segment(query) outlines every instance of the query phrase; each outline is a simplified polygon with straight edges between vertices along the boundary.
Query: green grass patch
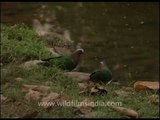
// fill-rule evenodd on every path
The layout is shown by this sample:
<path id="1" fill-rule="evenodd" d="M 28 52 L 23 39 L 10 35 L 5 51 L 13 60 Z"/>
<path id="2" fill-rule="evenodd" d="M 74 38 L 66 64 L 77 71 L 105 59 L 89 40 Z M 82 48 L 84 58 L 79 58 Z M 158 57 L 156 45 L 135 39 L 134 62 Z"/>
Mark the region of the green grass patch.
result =
<path id="1" fill-rule="evenodd" d="M 51 67 L 35 66 L 30 69 L 27 69 L 21 66 L 19 63 L 23 63 L 26 59 L 39 59 L 43 57 L 46 57 L 50 55 L 45 48 L 47 45 L 46 41 L 40 38 L 29 28 L 23 24 L 17 25 L 9 27 L 2 24 L 2 34 L 1 32 L 2 40 L 2 63 L 4 63 L 1 69 L 1 91 L 3 95 L 14 101 L 6 102 L 4 101 L 1 105 L 1 115 L 3 118 L 18 117 L 22 117 L 31 112 L 35 110 L 40 113 L 35 117 L 50 118 L 76 118 L 77 116 L 74 111 L 74 107 L 67 107 L 57 106 L 49 111 L 37 105 L 39 101 L 29 101 L 24 98 L 25 94 L 22 92 L 22 88 L 23 84 L 38 85 L 46 85 L 51 87 L 48 93 L 53 92 L 64 94 L 68 96 L 75 101 L 83 101 L 86 97 L 93 98 L 96 103 L 96 101 L 103 102 L 121 102 L 123 107 L 130 108 L 135 110 L 140 113 L 141 117 L 148 117 L 152 118 L 155 117 L 159 118 L 159 106 L 155 104 L 150 103 L 148 96 L 156 93 L 149 91 L 143 91 L 139 92 L 134 90 L 131 95 L 125 96 L 117 96 L 115 91 L 122 88 L 119 86 L 110 84 L 109 86 L 105 86 L 108 91 L 108 94 L 92 95 L 91 94 L 81 95 L 79 94 L 80 90 L 78 87 L 78 83 L 70 78 L 64 75 L 64 71 L 59 69 L 55 67 Z M 127 116 L 125 116 L 112 110 L 107 106 L 96 106 L 92 112 L 87 116 L 93 118 L 122 118 Z M 16 80 L 17 77 L 24 78 L 21 82 Z M 10 83 L 10 87 L 6 88 L 6 83 Z M 133 83 L 130 83 L 129 86 L 133 87 Z M 47 82 L 52 82 L 52 84 L 48 85 Z M 126 78 L 129 79 L 129 78 L 126 74 Z"/>
<path id="2" fill-rule="evenodd" d="M 38 59 L 49 56 L 49 52 L 46 50 L 45 46 L 47 45 L 45 41 L 38 37 L 35 32 L 25 25 L 23 24 L 19 24 L 21 25 L 15 25 L 11 27 L 9 27 L 4 25 L 0 26 L 2 27 L 1 34 L 1 43 L 2 47 L 1 48 L 2 52 L 1 57 L 3 63 L 20 62 L 25 61 L 31 59 Z"/>

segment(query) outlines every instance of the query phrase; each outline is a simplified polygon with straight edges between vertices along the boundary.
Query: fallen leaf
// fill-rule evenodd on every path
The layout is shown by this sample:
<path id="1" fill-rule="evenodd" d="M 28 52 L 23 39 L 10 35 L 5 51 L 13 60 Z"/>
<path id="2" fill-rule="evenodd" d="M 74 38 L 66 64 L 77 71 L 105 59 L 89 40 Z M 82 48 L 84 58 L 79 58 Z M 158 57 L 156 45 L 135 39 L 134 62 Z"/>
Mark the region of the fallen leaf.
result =
<path id="1" fill-rule="evenodd" d="M 90 94 L 91 92 L 92 95 L 97 92 L 99 91 L 93 86 L 94 87 L 89 87 L 88 85 L 87 89 L 83 89 L 78 93 L 81 94 Z"/>
<path id="2" fill-rule="evenodd" d="M 91 112 L 95 106 L 94 105 L 94 101 L 90 98 L 85 98 L 83 101 L 82 100 L 78 106 L 76 106 L 76 112 L 80 113 L 81 114 L 87 114 Z"/>
<path id="3" fill-rule="evenodd" d="M 139 116 L 138 112 L 135 111 L 129 108 L 119 107 L 112 107 L 112 109 L 124 115 L 135 118 L 138 118 Z"/>
<path id="4" fill-rule="evenodd" d="M 159 103 L 159 95 L 152 95 L 150 96 L 149 97 L 149 101 L 154 104 L 158 105 Z"/>
<path id="5" fill-rule="evenodd" d="M 84 83 L 78 83 L 79 88 L 83 90 L 83 89 L 87 89 L 88 85 L 86 82 Z"/>
<path id="6" fill-rule="evenodd" d="M 33 118 L 37 116 L 38 115 L 38 111 L 33 111 L 23 116 L 22 118 Z"/>
<path id="7" fill-rule="evenodd" d="M 87 90 L 83 90 L 78 93 L 80 94 L 85 94 L 89 93 Z"/>
<path id="8" fill-rule="evenodd" d="M 51 88 L 49 86 L 45 86 L 41 85 L 33 89 L 34 90 L 42 92 L 46 92 Z"/>
<path id="9" fill-rule="evenodd" d="M 41 100 L 44 102 L 50 102 L 60 97 L 60 94 L 54 92 L 50 93 L 47 97 L 45 97 Z"/>
<path id="10" fill-rule="evenodd" d="M 29 92 L 30 89 L 32 89 L 32 90 L 38 87 L 37 85 L 31 85 L 23 84 L 22 87 L 22 91 L 25 92 Z"/>
<path id="11" fill-rule="evenodd" d="M 113 81 L 114 80 L 110 80 L 109 83 L 108 81 L 106 85 L 108 85 L 112 83 Z"/>
<path id="12" fill-rule="evenodd" d="M 137 90 L 148 90 L 146 89 L 158 90 L 159 88 L 159 82 L 145 81 L 138 81 L 134 83 L 134 88 Z"/>
<path id="13" fill-rule="evenodd" d="M 119 82 L 112 82 L 112 84 L 120 86 L 122 84 Z"/>
<path id="14" fill-rule="evenodd" d="M 102 93 L 106 93 L 107 95 L 108 91 L 102 86 L 99 86 L 97 87 L 101 94 Z"/>
<path id="15" fill-rule="evenodd" d="M 90 88 L 95 87 L 99 85 L 91 81 L 86 81 L 88 82 L 84 82 L 87 83 L 88 86 L 87 89 L 92 89 Z"/>
<path id="16" fill-rule="evenodd" d="M 133 92 L 135 90 L 131 87 L 124 87 L 123 85 L 122 90 L 129 92 Z"/>
<path id="17" fill-rule="evenodd" d="M 29 101 L 32 100 L 39 100 L 40 98 L 43 94 L 37 91 L 35 91 L 31 89 L 29 89 L 29 92 L 25 95 L 25 99 Z"/>
<path id="18" fill-rule="evenodd" d="M 60 98 L 60 94 L 53 92 L 51 93 L 46 97 L 42 98 L 42 100 L 41 101 L 47 104 L 49 104 L 42 107 L 46 108 L 49 108 L 55 106 L 53 105 L 57 105 L 54 103 L 58 101 L 55 101 Z M 49 105 L 51 102 L 54 104 Z"/>
<path id="19" fill-rule="evenodd" d="M 92 87 L 90 92 L 92 95 L 99 94 L 107 93 L 107 91 L 104 87 L 100 86 L 94 86 L 96 87 Z"/>
<path id="20" fill-rule="evenodd" d="M 62 94 L 60 96 L 60 101 L 62 102 L 66 101 L 70 101 L 71 100 L 69 96 Z"/>
<path id="21" fill-rule="evenodd" d="M 81 88 L 84 88 L 78 93 L 81 94 L 90 94 L 91 93 L 93 95 L 107 93 L 107 91 L 104 87 L 97 84 L 94 84 L 93 82 L 89 82 L 84 84 L 82 83 L 78 85 L 80 86 L 81 84 Z"/>
<path id="22" fill-rule="evenodd" d="M 96 93 L 100 90 L 96 89 L 96 87 L 92 87 L 90 93 L 91 91 L 91 95 L 92 94 Z"/>
<path id="23" fill-rule="evenodd" d="M 33 91 L 46 92 L 51 88 L 49 86 L 37 85 L 31 85 L 23 84 L 23 88 L 22 88 L 24 92 L 26 92 L 30 89 L 35 90 Z"/>
<path id="24" fill-rule="evenodd" d="M 23 104 L 20 102 L 15 102 L 15 106 L 17 107 L 19 107 Z"/>
<path id="25" fill-rule="evenodd" d="M 121 97 L 127 97 L 130 93 L 126 91 L 122 90 L 117 90 L 115 91 L 116 95 L 117 95 Z"/>
<path id="26" fill-rule="evenodd" d="M 78 111 L 82 114 L 87 114 L 91 112 L 92 110 L 92 109 L 89 105 L 88 107 L 86 106 L 82 106 L 81 108 L 77 110 L 78 113 Z"/>

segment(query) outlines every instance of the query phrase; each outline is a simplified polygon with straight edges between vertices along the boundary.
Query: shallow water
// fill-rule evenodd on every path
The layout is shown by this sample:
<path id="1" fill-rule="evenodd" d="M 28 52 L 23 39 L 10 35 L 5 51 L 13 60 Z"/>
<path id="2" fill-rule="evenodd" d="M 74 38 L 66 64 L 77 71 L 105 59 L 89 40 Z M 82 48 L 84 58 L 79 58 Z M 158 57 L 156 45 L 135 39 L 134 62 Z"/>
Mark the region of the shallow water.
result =
<path id="1" fill-rule="evenodd" d="M 129 3 L 125 2 L 98 2 L 96 3 L 92 2 L 62 3 L 58 2 L 54 3 L 19 3 L 21 2 L 13 3 L 2 3 L 1 8 L 1 22 L 11 25 L 23 22 L 32 27 L 32 20 L 37 13 L 35 12 L 43 5 L 48 6 L 51 11 L 56 15 L 56 22 L 61 26 L 71 31 L 71 37 L 76 43 L 81 42 L 82 46 L 85 50 L 85 53 L 81 62 L 79 66 L 79 71 L 91 72 L 99 67 L 98 62 L 104 59 L 109 68 L 113 71 L 114 75 L 118 79 L 126 81 L 135 80 L 159 80 L 159 4 L 155 2 L 151 3 L 151 2 L 142 3 L 140 2 L 136 3 L 130 2 Z M 120 68 L 118 70 L 114 71 L 111 69 L 118 67 Z"/>

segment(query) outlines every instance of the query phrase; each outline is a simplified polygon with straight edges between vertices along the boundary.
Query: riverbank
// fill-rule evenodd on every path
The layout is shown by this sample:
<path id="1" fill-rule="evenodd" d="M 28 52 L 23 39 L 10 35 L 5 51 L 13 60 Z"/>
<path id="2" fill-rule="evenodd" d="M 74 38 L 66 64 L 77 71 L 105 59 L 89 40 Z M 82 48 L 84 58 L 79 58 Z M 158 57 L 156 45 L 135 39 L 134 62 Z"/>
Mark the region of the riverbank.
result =
<path id="1" fill-rule="evenodd" d="M 25 67 L 23 67 L 23 63 L 30 60 L 37 60 L 51 56 L 51 53 L 45 48 L 48 46 L 48 42 L 41 38 L 37 36 L 35 32 L 26 26 L 24 25 L 17 25 L 10 27 L 2 25 L 1 34 L 1 71 L 2 71 L 1 75 L 1 117 L 6 118 L 12 117 L 25 118 L 40 117 L 44 118 L 48 117 L 55 118 L 63 118 L 61 117 L 70 118 L 80 117 L 103 118 L 116 118 L 129 117 L 122 113 L 116 111 L 107 106 L 90 106 L 83 109 L 76 106 L 52 106 L 52 108 L 45 107 L 43 106 L 39 106 L 39 102 L 48 100 L 52 102 L 56 99 L 59 103 L 59 100 L 64 101 L 64 100 L 71 101 L 78 101 L 80 102 L 87 99 L 89 102 L 93 101 L 106 102 L 104 103 L 110 102 L 115 103 L 119 102 L 121 106 L 120 107 L 130 108 L 138 113 L 138 117 L 146 117 L 155 118 L 159 117 L 159 108 L 158 103 L 151 99 L 151 95 L 157 95 L 157 91 L 135 91 L 133 88 L 133 83 L 127 86 L 120 86 L 112 84 L 108 85 L 103 85 L 104 89 L 108 92 L 92 94 L 90 93 L 84 94 L 80 94 L 81 88 L 82 90 L 84 86 L 77 81 L 65 75 L 65 71 L 59 69 L 55 67 L 32 66 L 28 69 Z M 52 99 L 48 99 L 50 94 L 51 96 Z"/>

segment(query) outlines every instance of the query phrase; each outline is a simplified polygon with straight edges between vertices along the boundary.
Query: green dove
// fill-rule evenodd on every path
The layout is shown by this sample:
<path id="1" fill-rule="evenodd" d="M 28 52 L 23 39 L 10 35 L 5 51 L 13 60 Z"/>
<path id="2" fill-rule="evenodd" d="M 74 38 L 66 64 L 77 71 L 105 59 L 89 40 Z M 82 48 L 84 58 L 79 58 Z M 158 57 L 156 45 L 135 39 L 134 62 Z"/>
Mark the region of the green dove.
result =
<path id="1" fill-rule="evenodd" d="M 61 69 L 71 71 L 75 68 L 76 68 L 76 67 L 79 63 L 81 59 L 81 55 L 85 52 L 84 51 L 83 49 L 78 49 L 75 51 L 70 55 L 62 55 L 57 57 L 53 57 L 45 59 L 43 59 L 41 65 L 48 66 L 56 66 Z"/>
<path id="2" fill-rule="evenodd" d="M 90 79 L 91 81 L 100 83 L 101 82 L 105 83 L 109 82 L 112 78 L 112 74 L 108 67 L 106 65 L 102 60 L 100 63 L 100 69 L 97 70 L 92 73 L 91 72 Z"/>

